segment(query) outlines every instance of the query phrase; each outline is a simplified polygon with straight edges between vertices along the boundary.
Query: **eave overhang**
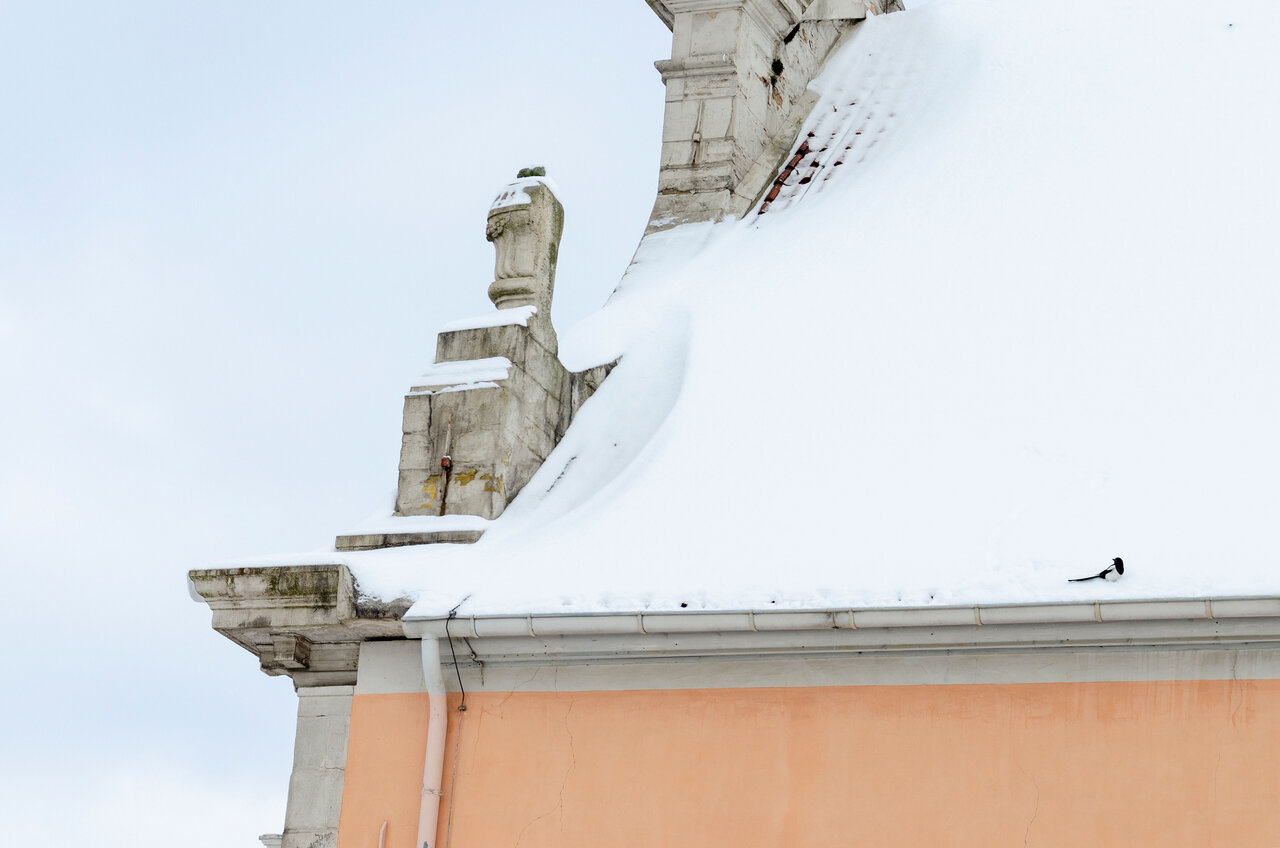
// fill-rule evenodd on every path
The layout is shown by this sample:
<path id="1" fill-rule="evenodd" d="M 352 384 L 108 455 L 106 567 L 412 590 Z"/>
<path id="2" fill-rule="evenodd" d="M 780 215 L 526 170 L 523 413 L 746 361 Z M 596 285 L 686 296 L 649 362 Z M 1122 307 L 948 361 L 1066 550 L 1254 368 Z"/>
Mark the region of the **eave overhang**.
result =
<path id="1" fill-rule="evenodd" d="M 587 661 L 606 659 L 886 653 L 919 653 L 1129 648 L 1170 648 L 1280 645 L 1280 597 L 1225 597 L 1215 598 L 902 608 L 753 611 L 708 611 L 426 617 L 404 620 L 404 632 L 409 638 L 442 637 L 465 641 L 467 655 L 482 662 Z"/>
<path id="2" fill-rule="evenodd" d="M 408 600 L 386 602 L 362 596 L 347 566 L 338 564 L 202 570 L 191 572 L 192 586 L 213 611 L 215 629 L 256 655 L 267 673 L 290 675 L 299 686 L 354 682 L 359 643 L 367 640 L 432 637 L 453 639 L 458 657 L 483 662 L 585 662 L 638 659 L 969 653 L 1007 651 L 1280 647 L 1280 597 L 1264 596 L 987 605 L 791 610 L 702 610 L 472 615 L 406 617 Z"/>

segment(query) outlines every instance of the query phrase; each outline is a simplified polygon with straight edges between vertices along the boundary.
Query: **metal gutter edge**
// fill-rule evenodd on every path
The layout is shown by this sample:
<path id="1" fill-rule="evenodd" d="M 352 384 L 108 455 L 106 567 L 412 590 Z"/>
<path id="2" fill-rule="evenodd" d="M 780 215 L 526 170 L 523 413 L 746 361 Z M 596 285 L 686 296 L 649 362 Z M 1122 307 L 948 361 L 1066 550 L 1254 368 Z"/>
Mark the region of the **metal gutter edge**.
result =
<path id="1" fill-rule="evenodd" d="M 602 613 L 454 617 L 449 623 L 449 634 L 456 638 L 490 638 L 712 633 L 849 629 L 1056 624 L 1083 622 L 1119 622 L 1234 619 L 1268 617 L 1280 618 L 1280 596 L 1107 601 L 1037 604 L 901 608 L 752 611 L 718 611 Z M 446 616 L 403 620 L 404 632 L 409 638 L 444 637 Z"/>

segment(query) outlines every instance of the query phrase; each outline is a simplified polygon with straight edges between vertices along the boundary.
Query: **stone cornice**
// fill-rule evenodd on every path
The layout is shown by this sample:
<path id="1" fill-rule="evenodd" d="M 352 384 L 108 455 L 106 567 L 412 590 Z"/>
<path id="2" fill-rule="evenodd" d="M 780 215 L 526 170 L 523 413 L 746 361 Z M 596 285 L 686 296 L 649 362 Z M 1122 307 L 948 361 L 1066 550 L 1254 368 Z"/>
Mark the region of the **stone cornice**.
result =
<path id="1" fill-rule="evenodd" d="M 664 84 L 672 79 L 678 79 L 702 76 L 730 76 L 738 72 L 737 65 L 718 54 L 706 56 L 692 56 L 676 59 L 656 60 L 653 65 L 661 74 Z"/>
<path id="2" fill-rule="evenodd" d="M 713 12 L 723 10 L 741 8 L 765 30 L 785 30 L 797 22 L 809 4 L 809 0 L 645 0 L 668 28 L 672 28 L 676 14 L 694 12 Z"/>
<path id="3" fill-rule="evenodd" d="M 303 566 L 272 566 L 194 570 L 188 576 L 194 591 L 211 607 L 214 629 L 256 656 L 265 674 L 292 676 L 296 686 L 353 685 L 360 641 L 402 636 L 400 620 L 409 602 L 384 603 L 361 598 L 348 567 L 338 564 Z"/>

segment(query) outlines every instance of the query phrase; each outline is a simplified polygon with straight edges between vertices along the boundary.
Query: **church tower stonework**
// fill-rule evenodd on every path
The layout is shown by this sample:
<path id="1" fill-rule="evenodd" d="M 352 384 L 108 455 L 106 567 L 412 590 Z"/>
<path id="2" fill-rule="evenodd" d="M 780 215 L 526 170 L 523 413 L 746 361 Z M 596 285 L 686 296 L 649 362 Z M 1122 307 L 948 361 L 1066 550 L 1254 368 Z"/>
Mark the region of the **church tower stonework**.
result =
<path id="1" fill-rule="evenodd" d="M 647 229 L 647 234 L 683 224 L 740 217 L 753 207 L 777 172 L 818 96 L 807 88 L 829 56 L 865 17 L 901 9 L 899 0 L 650 0 L 649 4 L 672 31 L 672 58 L 655 62 L 666 88 L 658 193 Z"/>

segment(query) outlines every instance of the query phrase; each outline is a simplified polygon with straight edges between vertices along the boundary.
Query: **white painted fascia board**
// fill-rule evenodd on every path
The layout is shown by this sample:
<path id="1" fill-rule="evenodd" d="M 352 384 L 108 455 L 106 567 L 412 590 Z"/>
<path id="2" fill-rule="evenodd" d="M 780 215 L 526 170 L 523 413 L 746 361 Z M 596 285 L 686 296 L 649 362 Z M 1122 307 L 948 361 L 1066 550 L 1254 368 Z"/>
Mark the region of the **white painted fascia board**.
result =
<path id="1" fill-rule="evenodd" d="M 1280 643 L 1280 596 L 1215 598 L 883 609 L 838 609 L 787 611 L 669 611 L 649 613 L 603 613 L 406 619 L 402 624 L 407 637 L 437 636 L 473 640 L 471 648 L 480 656 L 516 659 L 550 655 L 579 659 L 630 656 L 683 656 L 744 654 L 1017 649 L 1092 646 L 1246 643 Z"/>

